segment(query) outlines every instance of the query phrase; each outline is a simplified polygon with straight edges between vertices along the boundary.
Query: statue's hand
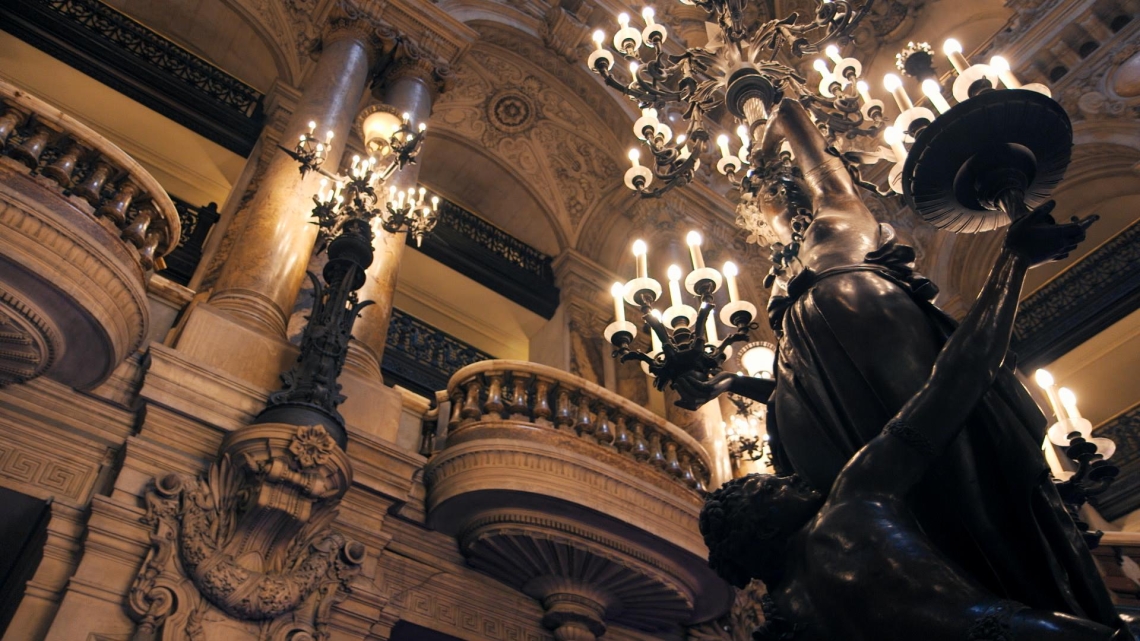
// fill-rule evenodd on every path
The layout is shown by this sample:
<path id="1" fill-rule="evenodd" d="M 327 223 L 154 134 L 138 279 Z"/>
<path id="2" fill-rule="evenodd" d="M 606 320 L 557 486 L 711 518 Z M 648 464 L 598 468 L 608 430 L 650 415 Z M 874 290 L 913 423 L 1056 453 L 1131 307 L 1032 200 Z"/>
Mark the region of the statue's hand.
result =
<path id="1" fill-rule="evenodd" d="M 723 393 L 729 390 L 738 375 L 732 373 L 724 372 L 706 381 L 700 379 L 694 374 L 686 374 L 675 379 L 672 383 L 673 388 L 677 391 L 681 398 L 675 404 L 681 408 L 693 411 Z"/>
<path id="2" fill-rule="evenodd" d="M 1011 224 L 1005 240 L 1006 248 L 1025 259 L 1033 266 L 1052 261 L 1063 260 L 1085 239 L 1086 231 L 1100 217 L 1093 215 L 1080 220 L 1074 217 L 1070 223 L 1057 224 L 1050 214 L 1056 205 L 1055 201 L 1049 201 Z"/>

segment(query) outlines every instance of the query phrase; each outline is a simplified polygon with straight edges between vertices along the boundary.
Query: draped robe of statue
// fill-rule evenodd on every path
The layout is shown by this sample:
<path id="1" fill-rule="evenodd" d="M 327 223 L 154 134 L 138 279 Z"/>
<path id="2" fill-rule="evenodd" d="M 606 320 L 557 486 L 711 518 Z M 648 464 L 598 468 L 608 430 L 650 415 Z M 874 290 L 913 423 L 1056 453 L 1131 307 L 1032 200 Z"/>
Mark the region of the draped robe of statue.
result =
<path id="1" fill-rule="evenodd" d="M 923 385 L 955 322 L 930 303 L 937 288 L 913 272 L 914 250 L 898 242 L 889 226 L 878 224 L 855 192 L 853 181 L 838 158 L 826 152 L 826 143 L 800 104 L 785 99 L 774 114 L 762 144 L 770 159 L 783 140 L 789 141 L 802 177 L 775 182 L 758 197 L 776 232 L 789 243 L 797 196 L 813 215 L 799 251 L 776 281 L 768 309 L 779 338 L 776 387 L 769 401 L 769 429 L 778 473 L 796 473 L 825 495 L 842 467 Z M 969 418 L 965 429 L 908 500 L 921 525 L 940 549 L 997 595 L 1041 609 L 1068 613 L 1115 626 L 1119 620 L 1090 554 L 1057 495 L 1041 451 L 1046 420 L 1010 368 L 1013 357 Z"/>

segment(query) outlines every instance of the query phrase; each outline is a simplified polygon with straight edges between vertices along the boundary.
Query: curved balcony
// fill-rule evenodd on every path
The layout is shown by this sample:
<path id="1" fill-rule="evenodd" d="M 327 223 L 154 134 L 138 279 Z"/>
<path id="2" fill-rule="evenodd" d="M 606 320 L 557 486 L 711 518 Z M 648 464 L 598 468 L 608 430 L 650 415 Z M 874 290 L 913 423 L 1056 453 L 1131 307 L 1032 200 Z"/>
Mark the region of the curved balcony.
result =
<path id="1" fill-rule="evenodd" d="M 430 526 L 456 537 L 469 564 L 539 600 L 547 611 L 543 622 L 558 638 L 594 639 L 611 623 L 659 633 L 721 615 L 731 602 L 731 591 L 707 566 L 707 551 L 697 528 L 711 464 L 708 454 L 692 437 L 655 414 L 603 388 L 553 368 L 520 361 L 483 361 L 461 369 L 450 380 L 447 393 L 452 405 L 446 446 L 430 460 L 425 475 Z"/>
<path id="2" fill-rule="evenodd" d="M 45 375 L 79 389 L 94 387 L 107 378 L 116 366 L 141 344 L 149 323 L 145 284 L 151 271 L 162 266 L 162 256 L 177 245 L 181 228 L 175 206 L 157 181 L 127 154 L 89 128 L 51 106 L 6 83 L 0 82 L 0 386 Z"/>

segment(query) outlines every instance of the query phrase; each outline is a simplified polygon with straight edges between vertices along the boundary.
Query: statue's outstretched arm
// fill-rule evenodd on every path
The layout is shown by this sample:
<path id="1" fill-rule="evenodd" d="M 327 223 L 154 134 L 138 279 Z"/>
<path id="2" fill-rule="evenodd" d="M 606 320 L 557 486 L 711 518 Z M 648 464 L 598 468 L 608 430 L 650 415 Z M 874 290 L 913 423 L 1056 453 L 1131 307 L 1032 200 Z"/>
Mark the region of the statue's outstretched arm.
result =
<path id="1" fill-rule="evenodd" d="M 1049 214 L 1054 203 L 1048 203 L 1011 226 L 998 259 L 981 293 L 965 319 L 944 346 L 925 385 L 898 413 L 881 436 L 875 438 L 856 455 L 841 474 L 835 489 L 873 488 L 903 490 L 922 478 L 928 464 L 938 457 L 958 434 L 976 404 L 991 385 L 1006 355 L 1026 271 L 1034 265 L 1063 258 L 1084 240 L 1086 230 L 1096 217 L 1068 224 L 1055 224 Z"/>

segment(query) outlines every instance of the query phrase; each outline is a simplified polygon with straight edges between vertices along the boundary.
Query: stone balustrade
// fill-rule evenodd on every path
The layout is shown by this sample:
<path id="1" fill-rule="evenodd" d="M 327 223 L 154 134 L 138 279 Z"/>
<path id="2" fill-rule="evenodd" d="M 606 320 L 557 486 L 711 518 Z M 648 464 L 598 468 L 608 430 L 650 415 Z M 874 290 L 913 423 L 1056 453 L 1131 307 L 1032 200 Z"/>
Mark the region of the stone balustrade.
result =
<path id="1" fill-rule="evenodd" d="M 520 361 L 490 360 L 467 365 L 451 377 L 446 394 L 451 404 L 445 446 L 431 457 L 424 475 L 429 526 L 454 536 L 469 565 L 536 599 L 544 608 L 543 624 L 559 639 L 591 640 L 604 636 L 609 624 L 620 624 L 652 634 L 668 635 L 678 627 L 717 618 L 731 600 L 731 589 L 710 571 L 697 523 L 711 469 L 709 456 L 695 439 L 657 415 L 597 385 L 550 367 Z"/>
<path id="2" fill-rule="evenodd" d="M 120 239 L 134 247 L 144 270 L 162 268 L 161 258 L 179 244 L 180 222 L 174 203 L 154 178 L 126 153 L 91 129 L 52 106 L 0 80 L 0 154 L 16 160 L 26 168 L 29 175 L 46 177 L 90 215 L 108 222 L 119 232 Z"/>
<path id="3" fill-rule="evenodd" d="M 452 443 L 462 440 L 465 428 L 489 421 L 518 421 L 575 435 L 588 442 L 619 453 L 631 460 L 659 471 L 679 483 L 703 493 L 710 483 L 710 459 L 702 446 L 684 431 L 657 415 L 606 389 L 560 370 L 528 362 L 497 360 L 479 362 L 459 370 L 450 380 L 447 391 L 451 404 L 448 441 Z"/>
<path id="4" fill-rule="evenodd" d="M 163 257 L 179 243 L 180 221 L 174 204 L 158 182 L 125 152 L 70 116 L 9 84 L 0 81 L 0 385 L 23 382 L 43 375 L 80 389 L 90 389 L 105 380 L 122 361 L 142 344 L 149 326 L 147 282 L 154 270 L 163 268 Z"/>

